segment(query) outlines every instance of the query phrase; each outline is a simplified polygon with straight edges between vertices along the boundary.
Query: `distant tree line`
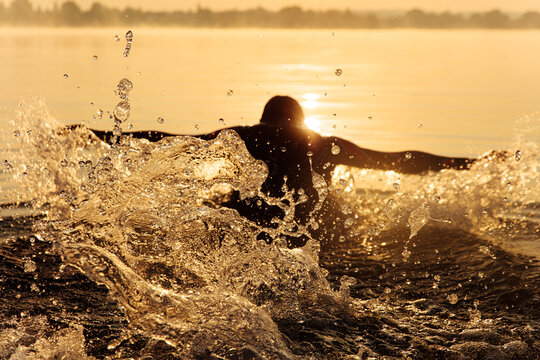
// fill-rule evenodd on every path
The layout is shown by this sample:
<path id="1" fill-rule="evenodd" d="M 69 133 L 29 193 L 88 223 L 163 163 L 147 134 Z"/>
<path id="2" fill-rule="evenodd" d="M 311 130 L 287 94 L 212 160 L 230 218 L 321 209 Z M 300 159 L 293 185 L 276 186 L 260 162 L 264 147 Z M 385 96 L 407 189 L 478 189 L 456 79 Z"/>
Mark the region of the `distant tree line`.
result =
<path id="1" fill-rule="evenodd" d="M 214 11 L 200 7 L 195 10 L 163 12 L 145 11 L 128 7 L 122 10 L 105 6 L 95 2 L 87 11 L 83 11 L 74 1 L 68 1 L 59 6 L 55 5 L 52 9 L 43 9 L 35 7 L 27 0 L 14 0 L 7 6 L 0 2 L 0 25 L 27 26 L 107 26 L 130 25 L 197 27 L 231 28 L 236 27 L 291 28 L 471 28 L 520 29 L 540 28 L 540 13 L 532 11 L 516 16 L 511 16 L 496 10 L 486 12 L 465 14 L 448 12 L 436 13 L 416 9 L 394 15 L 375 13 L 331 10 L 323 11 L 304 10 L 297 6 L 287 7 L 277 11 L 271 11 L 261 8 L 245 10 Z"/>

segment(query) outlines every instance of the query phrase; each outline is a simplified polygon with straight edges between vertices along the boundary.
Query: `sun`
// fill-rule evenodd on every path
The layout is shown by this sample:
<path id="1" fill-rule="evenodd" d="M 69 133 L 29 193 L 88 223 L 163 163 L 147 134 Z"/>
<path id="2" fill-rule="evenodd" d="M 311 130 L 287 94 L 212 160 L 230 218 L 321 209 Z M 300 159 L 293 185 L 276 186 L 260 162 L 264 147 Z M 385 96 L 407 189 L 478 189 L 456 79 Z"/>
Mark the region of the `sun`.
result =
<path id="1" fill-rule="evenodd" d="M 318 120 L 316 116 L 306 116 L 304 120 L 304 123 L 306 127 L 314 131 L 319 132 L 321 131 L 321 125 L 322 125 L 319 119 Z"/>
<path id="2" fill-rule="evenodd" d="M 317 100 L 321 97 L 315 93 L 306 93 L 302 96 L 304 100 L 301 104 L 303 108 L 310 110 L 314 110 L 320 106 L 320 104 Z M 317 116 L 313 115 L 309 115 L 305 117 L 304 123 L 306 127 L 314 131 L 320 132 L 321 128 L 321 123 Z"/>

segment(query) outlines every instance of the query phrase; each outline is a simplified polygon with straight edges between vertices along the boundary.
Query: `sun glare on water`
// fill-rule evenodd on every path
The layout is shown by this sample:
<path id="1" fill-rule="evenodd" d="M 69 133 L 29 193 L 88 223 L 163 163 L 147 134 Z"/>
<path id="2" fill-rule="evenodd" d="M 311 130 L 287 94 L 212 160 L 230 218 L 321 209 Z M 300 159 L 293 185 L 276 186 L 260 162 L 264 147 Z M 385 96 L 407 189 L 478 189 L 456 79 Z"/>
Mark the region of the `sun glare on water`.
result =
<path id="1" fill-rule="evenodd" d="M 317 109 L 321 105 L 318 101 L 320 95 L 313 93 L 307 93 L 302 96 L 304 100 L 301 104 L 304 109 L 311 110 Z M 305 126 L 314 131 L 320 132 L 321 128 L 321 123 L 317 116 L 313 115 L 309 115 L 305 117 L 304 122 Z"/>

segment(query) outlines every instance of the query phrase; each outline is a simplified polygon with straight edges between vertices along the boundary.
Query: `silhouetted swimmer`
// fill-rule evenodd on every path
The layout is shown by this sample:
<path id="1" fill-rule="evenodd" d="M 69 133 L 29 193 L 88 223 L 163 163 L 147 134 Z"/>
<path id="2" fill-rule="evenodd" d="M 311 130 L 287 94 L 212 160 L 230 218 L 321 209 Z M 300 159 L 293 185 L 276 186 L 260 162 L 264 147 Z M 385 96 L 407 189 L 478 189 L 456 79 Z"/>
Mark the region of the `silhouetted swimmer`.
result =
<path id="1" fill-rule="evenodd" d="M 393 170 L 401 173 L 414 174 L 445 169 L 467 169 L 474 159 L 464 158 L 450 158 L 416 151 L 394 152 L 380 152 L 361 148 L 346 140 L 333 136 L 323 136 L 305 127 L 303 109 L 296 100 L 288 96 L 274 96 L 266 104 L 259 124 L 252 126 L 237 126 L 228 128 L 237 132 L 254 158 L 264 161 L 268 167 L 269 175 L 260 190 L 267 195 L 276 198 L 282 198 L 285 194 L 282 189 L 286 179 L 288 190 L 294 189 L 296 201 L 302 192 L 307 196 L 307 201 L 295 206 L 295 220 L 297 224 L 306 225 L 312 215 L 321 217 L 324 229 L 317 232 L 318 237 L 323 232 L 321 242 L 330 242 L 343 231 L 342 224 L 332 219 L 339 218 L 340 210 L 331 197 L 327 198 L 318 214 L 312 214 L 319 200 L 319 195 L 313 184 L 312 170 L 322 176 L 329 185 L 335 167 L 340 164 L 362 168 Z M 284 212 L 280 207 L 269 205 L 260 197 L 241 200 L 237 192 L 231 201 L 222 205 L 235 209 L 243 216 L 264 227 L 275 228 L 276 224 L 272 223 L 273 217 L 283 218 Z M 167 136 L 177 136 L 173 134 L 153 131 L 140 131 L 128 133 L 135 138 L 144 138 L 150 141 L 157 141 Z M 307 236 L 296 237 L 286 236 L 289 246 L 295 247 L 304 245 Z M 95 134 L 104 141 L 110 141 L 113 137 L 112 133 L 93 130 Z M 215 138 L 224 128 L 211 133 L 195 136 L 207 140 Z M 272 241 L 264 232 L 259 237 L 267 241 Z"/>

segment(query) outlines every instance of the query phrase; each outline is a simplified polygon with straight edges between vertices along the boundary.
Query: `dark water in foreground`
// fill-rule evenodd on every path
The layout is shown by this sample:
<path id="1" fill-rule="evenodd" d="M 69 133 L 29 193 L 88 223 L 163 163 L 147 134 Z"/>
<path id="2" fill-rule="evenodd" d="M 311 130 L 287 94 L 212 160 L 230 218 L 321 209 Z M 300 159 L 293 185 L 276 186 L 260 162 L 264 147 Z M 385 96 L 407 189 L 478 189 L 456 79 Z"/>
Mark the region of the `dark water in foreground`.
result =
<path id="1" fill-rule="evenodd" d="M 319 184 L 318 193 L 339 198 L 347 230 L 337 242 L 320 250 L 318 239 L 313 237 L 303 249 L 288 249 L 279 239 L 270 245 L 255 239 L 261 228 L 219 204 L 235 188 L 244 196 L 256 195 L 267 170 L 251 157 L 235 133 L 225 133 L 209 142 L 187 137 L 170 138 L 154 144 L 126 138 L 113 148 L 100 144 L 84 128 L 60 135 L 52 124 L 32 127 L 33 133 L 22 145 L 22 160 L 6 170 L 20 187 L 19 200 L 28 200 L 40 215 L 11 217 L 6 205 L 0 215 L 0 359 L 102 359 L 405 359 L 539 359 L 540 350 L 540 275 L 538 257 L 539 204 L 535 199 L 538 164 L 535 147 L 523 147 L 519 162 L 508 155 L 486 159 L 468 172 L 449 171 L 410 178 L 393 173 L 343 169 L 336 171 L 334 184 Z M 291 216 L 278 223 L 277 232 L 292 232 Z M 331 218 L 309 223 L 310 228 L 326 227 Z M 284 210 L 292 216 L 295 203 Z M 309 235 L 307 227 L 295 230 Z"/>

